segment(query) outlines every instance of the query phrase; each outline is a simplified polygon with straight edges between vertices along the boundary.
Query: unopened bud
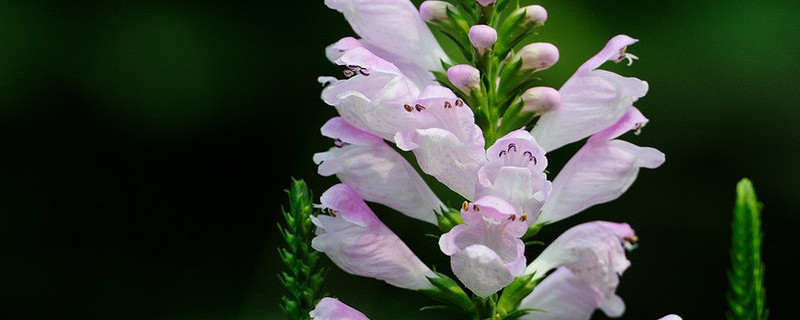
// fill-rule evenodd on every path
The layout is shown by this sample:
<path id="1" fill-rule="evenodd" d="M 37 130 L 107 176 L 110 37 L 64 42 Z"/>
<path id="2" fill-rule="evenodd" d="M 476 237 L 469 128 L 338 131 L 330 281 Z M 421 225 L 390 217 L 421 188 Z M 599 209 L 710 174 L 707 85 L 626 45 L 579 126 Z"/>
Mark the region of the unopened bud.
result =
<path id="1" fill-rule="evenodd" d="M 517 55 L 518 59 L 522 59 L 522 69 L 527 70 L 532 69 L 536 71 L 544 70 L 555 64 L 559 58 L 559 51 L 553 44 L 547 43 L 532 43 L 521 48 Z"/>
<path id="2" fill-rule="evenodd" d="M 420 4 L 419 12 L 422 19 L 427 22 L 432 22 L 436 20 L 449 20 L 449 16 L 447 14 L 447 9 L 455 10 L 455 6 L 447 2 L 443 1 L 425 1 Z"/>
<path id="3" fill-rule="evenodd" d="M 496 2 L 496 0 L 476 0 L 478 3 L 485 7 Z"/>
<path id="4" fill-rule="evenodd" d="M 534 87 L 525 91 L 521 96 L 523 103 L 522 111 L 537 114 L 542 114 L 555 109 L 559 107 L 561 102 L 561 97 L 559 92 L 553 88 L 547 87 Z"/>
<path id="5" fill-rule="evenodd" d="M 487 25 L 473 25 L 469 30 L 469 39 L 473 46 L 481 52 L 490 47 L 497 41 L 497 31 L 493 28 Z"/>
<path id="6" fill-rule="evenodd" d="M 480 71 L 471 65 L 463 64 L 451 66 L 447 71 L 447 76 L 449 81 L 460 90 L 468 95 L 469 95 L 472 90 L 480 89 Z"/>
<path id="7" fill-rule="evenodd" d="M 538 5 L 531 5 L 529 6 L 523 7 L 517 10 L 517 12 L 525 11 L 525 20 L 535 23 L 539 24 L 543 24 L 547 19 L 547 12 L 542 6 Z"/>

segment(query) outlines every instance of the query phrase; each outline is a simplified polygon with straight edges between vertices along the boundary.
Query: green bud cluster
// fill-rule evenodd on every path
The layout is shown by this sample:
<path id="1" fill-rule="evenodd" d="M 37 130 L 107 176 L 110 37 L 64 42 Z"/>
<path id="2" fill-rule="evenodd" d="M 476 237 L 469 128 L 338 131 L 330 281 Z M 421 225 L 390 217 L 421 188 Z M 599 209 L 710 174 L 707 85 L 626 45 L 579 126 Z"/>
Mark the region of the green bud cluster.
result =
<path id="1" fill-rule="evenodd" d="M 523 101 L 519 98 L 525 90 L 534 86 L 540 79 L 534 77 L 534 73 L 545 68 L 531 68 L 524 65 L 523 60 L 516 56 L 515 49 L 534 32 L 535 27 L 543 25 L 543 21 L 534 20 L 526 11 L 530 7 L 520 7 L 518 1 L 506 0 L 499 0 L 484 7 L 474 0 L 450 0 L 451 5 L 446 8 L 447 18 L 439 18 L 428 21 L 432 30 L 440 32 L 454 43 L 462 57 L 451 57 L 457 63 L 441 61 L 445 71 L 461 61 L 478 69 L 481 77 L 480 89 L 463 92 L 449 80 L 446 72 L 436 70 L 433 74 L 439 83 L 450 88 L 472 107 L 478 124 L 483 131 L 487 146 L 493 144 L 495 140 L 509 132 L 530 125 L 537 114 L 523 110 Z M 489 48 L 476 48 L 471 44 L 469 32 L 471 27 L 480 24 L 487 25 L 497 31 L 497 41 Z"/>
<path id="2" fill-rule="evenodd" d="M 293 180 L 290 189 L 286 190 L 289 198 L 289 211 L 281 208 L 285 221 L 284 225 L 278 224 L 278 228 L 285 242 L 285 246 L 277 249 L 285 267 L 284 271 L 278 275 L 279 279 L 288 292 L 288 295 L 284 295 L 280 306 L 283 311 L 291 320 L 310 319 L 309 313 L 322 297 L 322 288 L 324 283 L 326 270 L 320 263 L 322 255 L 311 247 L 311 240 L 314 235 L 314 225 L 311 219 L 313 211 L 311 192 L 303 180 Z"/>

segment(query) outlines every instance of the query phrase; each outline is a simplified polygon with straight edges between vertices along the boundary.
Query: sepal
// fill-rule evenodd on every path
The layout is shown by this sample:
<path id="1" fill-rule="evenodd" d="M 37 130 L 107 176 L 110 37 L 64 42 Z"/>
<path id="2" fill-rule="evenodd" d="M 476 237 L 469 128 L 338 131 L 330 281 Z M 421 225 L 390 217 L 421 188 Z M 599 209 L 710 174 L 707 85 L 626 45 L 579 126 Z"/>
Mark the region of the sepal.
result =
<path id="1" fill-rule="evenodd" d="M 524 240 L 528 239 L 536 235 L 545 225 L 549 224 L 549 221 L 541 221 L 543 222 L 538 222 L 531 225 L 526 232 L 520 239 Z"/>
<path id="2" fill-rule="evenodd" d="M 525 314 L 526 313 L 518 314 L 517 309 L 520 305 L 521 301 L 532 292 L 537 284 L 544 277 L 535 277 L 536 273 L 531 273 L 515 278 L 513 282 L 504 289 L 497 304 L 497 313 L 502 316 L 504 316 L 502 319 L 507 319 L 505 316 L 511 316 L 512 314 L 516 316 L 508 319 L 516 319 Z"/>
<path id="3" fill-rule="evenodd" d="M 446 304 L 450 309 L 470 317 L 476 314 L 477 310 L 476 306 L 463 289 L 459 286 L 457 282 L 445 275 L 434 270 L 433 272 L 439 277 L 428 277 L 428 279 L 433 286 L 433 288 L 420 290 L 420 292 L 424 293 L 435 300 Z"/>
<path id="4" fill-rule="evenodd" d="M 461 216 L 460 211 L 452 208 L 448 208 L 446 212 L 435 212 L 440 230 L 445 233 L 449 232 L 452 228 L 464 222 Z"/>

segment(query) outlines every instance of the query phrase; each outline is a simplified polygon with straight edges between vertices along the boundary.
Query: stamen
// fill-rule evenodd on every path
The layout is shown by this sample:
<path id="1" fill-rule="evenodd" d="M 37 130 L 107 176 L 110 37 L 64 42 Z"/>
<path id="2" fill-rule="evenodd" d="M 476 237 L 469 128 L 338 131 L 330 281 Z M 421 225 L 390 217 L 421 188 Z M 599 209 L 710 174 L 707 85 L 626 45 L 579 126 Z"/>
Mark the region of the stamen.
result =
<path id="1" fill-rule="evenodd" d="M 325 211 L 327 214 L 333 217 L 336 217 L 336 214 L 334 210 L 330 208 L 326 208 Z"/>
<path id="2" fill-rule="evenodd" d="M 644 123 L 635 123 L 634 126 L 634 133 L 635 135 L 639 135 L 641 132 L 642 127 L 643 129 Z"/>
<path id="3" fill-rule="evenodd" d="M 367 69 L 363 68 L 359 68 L 358 71 L 361 75 L 368 76 L 370 75 L 369 71 Z"/>
<path id="4" fill-rule="evenodd" d="M 509 222 L 510 221 L 514 221 L 516 220 L 516 216 L 514 215 L 512 215 L 508 217 Z"/>
<path id="5" fill-rule="evenodd" d="M 513 143 L 509 143 L 507 150 L 510 152 L 511 152 L 512 148 L 515 153 L 517 150 L 516 145 Z"/>
<path id="6" fill-rule="evenodd" d="M 334 144 L 335 147 L 341 148 L 347 144 L 341 140 L 337 138 L 338 139 L 335 139 L 333 144 Z"/>
<path id="7" fill-rule="evenodd" d="M 416 103 L 415 108 L 418 112 L 422 112 L 421 111 L 426 109 L 425 107 L 419 104 L 417 104 Z"/>
<path id="8" fill-rule="evenodd" d="M 446 109 L 452 108 L 452 106 L 450 102 L 446 101 L 444 104 L 444 108 L 448 108 Z"/>
<path id="9" fill-rule="evenodd" d="M 469 205 L 467 201 L 464 201 L 462 204 L 462 211 L 467 211 L 469 209 Z"/>
<path id="10" fill-rule="evenodd" d="M 348 78 L 353 77 L 355 74 L 354 70 L 346 69 L 343 71 L 344 76 Z"/>
<path id="11" fill-rule="evenodd" d="M 473 211 L 477 212 L 481 211 L 480 210 L 477 204 L 473 204 Z"/>
<path id="12" fill-rule="evenodd" d="M 413 111 L 413 107 L 411 105 L 407 104 L 406 105 L 405 103 L 404 108 L 407 112 L 411 112 Z"/>
<path id="13" fill-rule="evenodd" d="M 499 154 L 499 158 L 500 157 L 502 158 L 503 156 L 507 155 L 507 151 L 506 150 L 502 150 Z"/>
<path id="14" fill-rule="evenodd" d="M 627 66 L 631 66 L 633 64 L 633 60 L 638 60 L 638 57 L 632 54 L 628 53 L 626 53 L 624 58 L 628 61 Z"/>
<path id="15" fill-rule="evenodd" d="M 459 107 L 463 107 L 464 106 L 464 102 L 460 99 L 458 99 L 455 101 L 455 105 Z"/>
<path id="16" fill-rule="evenodd" d="M 523 222 L 527 220 L 527 213 L 523 213 L 520 218 L 520 221 Z"/>

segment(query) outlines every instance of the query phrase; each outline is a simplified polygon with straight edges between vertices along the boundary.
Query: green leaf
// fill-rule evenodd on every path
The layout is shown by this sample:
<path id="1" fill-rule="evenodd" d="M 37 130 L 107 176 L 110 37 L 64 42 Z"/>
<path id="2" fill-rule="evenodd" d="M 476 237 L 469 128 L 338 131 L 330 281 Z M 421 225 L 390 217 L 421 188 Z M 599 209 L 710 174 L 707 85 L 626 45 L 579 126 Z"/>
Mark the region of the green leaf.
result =
<path id="1" fill-rule="evenodd" d="M 730 309 L 727 314 L 727 320 L 767 320 L 768 312 L 765 303 L 765 289 L 763 284 L 764 274 L 764 267 L 761 257 L 761 250 L 763 237 L 760 218 L 762 205 L 757 200 L 755 192 L 751 182 L 746 178 L 737 183 L 737 195 L 732 222 L 732 244 L 730 252 L 731 262 L 731 268 L 728 273 L 730 287 L 727 296 Z"/>

